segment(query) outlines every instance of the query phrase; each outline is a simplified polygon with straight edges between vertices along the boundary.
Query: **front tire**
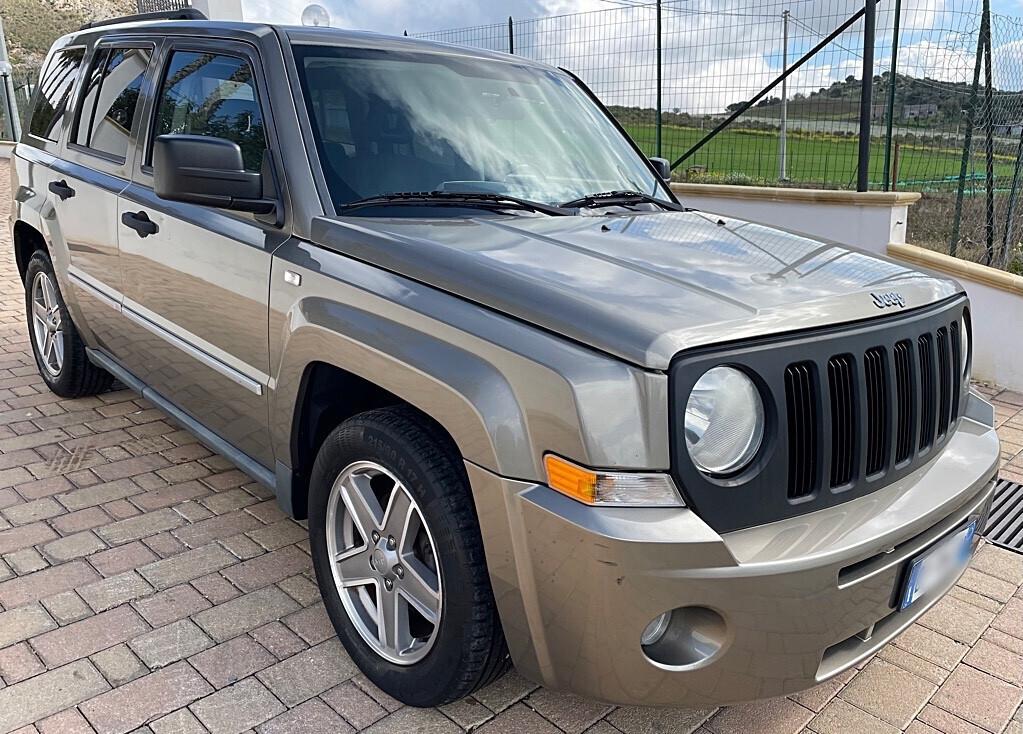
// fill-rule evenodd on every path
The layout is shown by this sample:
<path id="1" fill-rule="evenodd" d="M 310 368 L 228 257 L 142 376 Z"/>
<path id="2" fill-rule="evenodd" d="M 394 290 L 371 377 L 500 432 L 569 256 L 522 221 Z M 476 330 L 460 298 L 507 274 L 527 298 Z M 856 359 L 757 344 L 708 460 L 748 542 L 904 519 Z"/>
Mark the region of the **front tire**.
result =
<path id="1" fill-rule="evenodd" d="M 371 681 L 392 697 L 412 706 L 434 706 L 462 698 L 500 676 L 510 665 L 489 579 L 479 526 L 464 466 L 450 438 L 432 420 L 405 406 L 366 412 L 345 422 L 326 438 L 314 464 L 310 487 L 310 536 L 314 566 L 326 608 L 340 639 L 355 662 Z"/>
<path id="2" fill-rule="evenodd" d="M 75 326 L 59 289 L 51 260 L 46 252 L 38 250 L 30 258 L 25 275 L 26 311 L 30 340 L 39 373 L 50 390 L 63 398 L 78 398 L 99 394 L 109 389 L 114 379 L 110 374 L 90 361 L 85 353 L 85 346 Z"/>

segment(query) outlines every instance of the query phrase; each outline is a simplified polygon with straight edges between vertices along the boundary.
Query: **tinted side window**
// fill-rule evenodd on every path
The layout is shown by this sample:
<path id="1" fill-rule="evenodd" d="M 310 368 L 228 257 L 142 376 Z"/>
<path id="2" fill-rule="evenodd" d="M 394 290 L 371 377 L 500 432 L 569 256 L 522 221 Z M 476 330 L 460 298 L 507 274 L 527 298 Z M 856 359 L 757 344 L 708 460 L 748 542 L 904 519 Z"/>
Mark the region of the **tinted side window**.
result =
<path id="1" fill-rule="evenodd" d="M 99 51 L 88 81 L 74 139 L 78 144 L 122 158 L 126 155 L 142 82 L 152 54 L 148 49 L 122 49 L 112 48 Z"/>
<path id="2" fill-rule="evenodd" d="M 77 79 L 84 56 L 84 49 L 76 48 L 55 53 L 41 77 L 29 128 L 31 134 L 54 141 L 58 139 L 64 117 L 69 111 L 74 84 Z"/>
<path id="3" fill-rule="evenodd" d="M 242 59 L 230 56 L 195 52 L 178 51 L 173 53 L 167 69 L 160 96 L 154 135 L 173 134 L 189 134 L 225 138 L 237 143 L 242 149 L 246 170 L 259 171 L 266 146 L 263 121 L 250 65 Z"/>

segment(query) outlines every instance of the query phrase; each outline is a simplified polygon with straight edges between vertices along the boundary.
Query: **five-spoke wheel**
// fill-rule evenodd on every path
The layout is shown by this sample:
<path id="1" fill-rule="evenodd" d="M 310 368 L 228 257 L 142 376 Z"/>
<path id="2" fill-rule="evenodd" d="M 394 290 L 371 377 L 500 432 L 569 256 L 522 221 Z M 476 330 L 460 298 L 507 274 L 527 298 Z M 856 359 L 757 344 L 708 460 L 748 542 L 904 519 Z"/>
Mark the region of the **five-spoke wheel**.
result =
<path id="1" fill-rule="evenodd" d="M 48 273 L 39 270 L 34 276 L 31 287 L 31 314 L 35 346 L 44 368 L 54 378 L 60 374 L 64 361 L 64 338 L 61 311 L 55 287 Z"/>
<path id="2" fill-rule="evenodd" d="M 358 461 L 345 468 L 334 483 L 327 508 L 327 543 L 335 582 L 346 610 L 355 627 L 366 643 L 382 657 L 398 665 L 409 665 L 422 659 L 430 650 L 436 638 L 443 606 L 441 580 L 436 561 L 434 540 L 418 506 L 404 485 L 384 467 L 371 461 Z"/>
<path id="3" fill-rule="evenodd" d="M 392 406 L 362 413 L 346 420 L 323 440 L 309 481 L 309 528 L 313 562 L 326 609 L 345 648 L 366 676 L 391 696 L 412 706 L 434 706 L 466 696 L 506 671 L 509 660 L 486 565 L 482 537 L 465 466 L 452 439 L 434 420 L 408 406 Z"/>

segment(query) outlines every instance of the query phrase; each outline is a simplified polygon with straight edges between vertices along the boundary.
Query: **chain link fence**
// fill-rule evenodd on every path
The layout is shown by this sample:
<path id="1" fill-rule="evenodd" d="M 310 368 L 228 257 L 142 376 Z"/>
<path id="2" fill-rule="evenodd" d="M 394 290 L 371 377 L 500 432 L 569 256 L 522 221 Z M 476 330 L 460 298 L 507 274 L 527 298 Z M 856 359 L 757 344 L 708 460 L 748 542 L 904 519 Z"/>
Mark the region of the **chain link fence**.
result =
<path id="1" fill-rule="evenodd" d="M 513 53 L 574 71 L 593 89 L 646 152 L 673 160 L 676 181 L 850 189 L 857 185 L 862 124 L 865 32 L 862 0 L 609 0 L 603 10 L 412 34 L 420 38 Z M 870 157 L 865 176 L 870 189 L 922 191 L 925 198 L 910 217 L 912 242 L 997 266 L 1023 270 L 1019 239 L 1023 238 L 1023 181 L 1019 165 L 1023 142 L 1023 20 L 991 14 L 986 1 L 880 0 L 876 7 L 869 123 Z M 986 16 L 990 23 L 991 75 L 979 59 Z M 736 119 L 711 135 L 736 112 Z"/>

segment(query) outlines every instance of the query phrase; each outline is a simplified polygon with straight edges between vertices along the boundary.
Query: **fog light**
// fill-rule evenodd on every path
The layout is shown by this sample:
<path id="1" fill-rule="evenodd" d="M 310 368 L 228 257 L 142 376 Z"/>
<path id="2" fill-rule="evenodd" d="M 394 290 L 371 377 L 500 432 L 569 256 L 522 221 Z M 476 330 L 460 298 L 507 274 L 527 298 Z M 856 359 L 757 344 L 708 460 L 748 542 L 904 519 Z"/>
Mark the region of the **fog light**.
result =
<path id="1" fill-rule="evenodd" d="M 642 636 L 642 651 L 649 660 L 660 667 L 671 670 L 692 670 L 709 664 L 720 656 L 730 643 L 731 636 L 724 618 L 714 610 L 700 606 L 678 607 L 659 616 L 648 625 Z"/>
<path id="2" fill-rule="evenodd" d="M 646 646 L 652 645 L 658 642 L 664 635 L 667 630 L 671 615 L 670 611 L 658 616 L 649 623 L 643 632 L 641 638 L 641 645 Z"/>

